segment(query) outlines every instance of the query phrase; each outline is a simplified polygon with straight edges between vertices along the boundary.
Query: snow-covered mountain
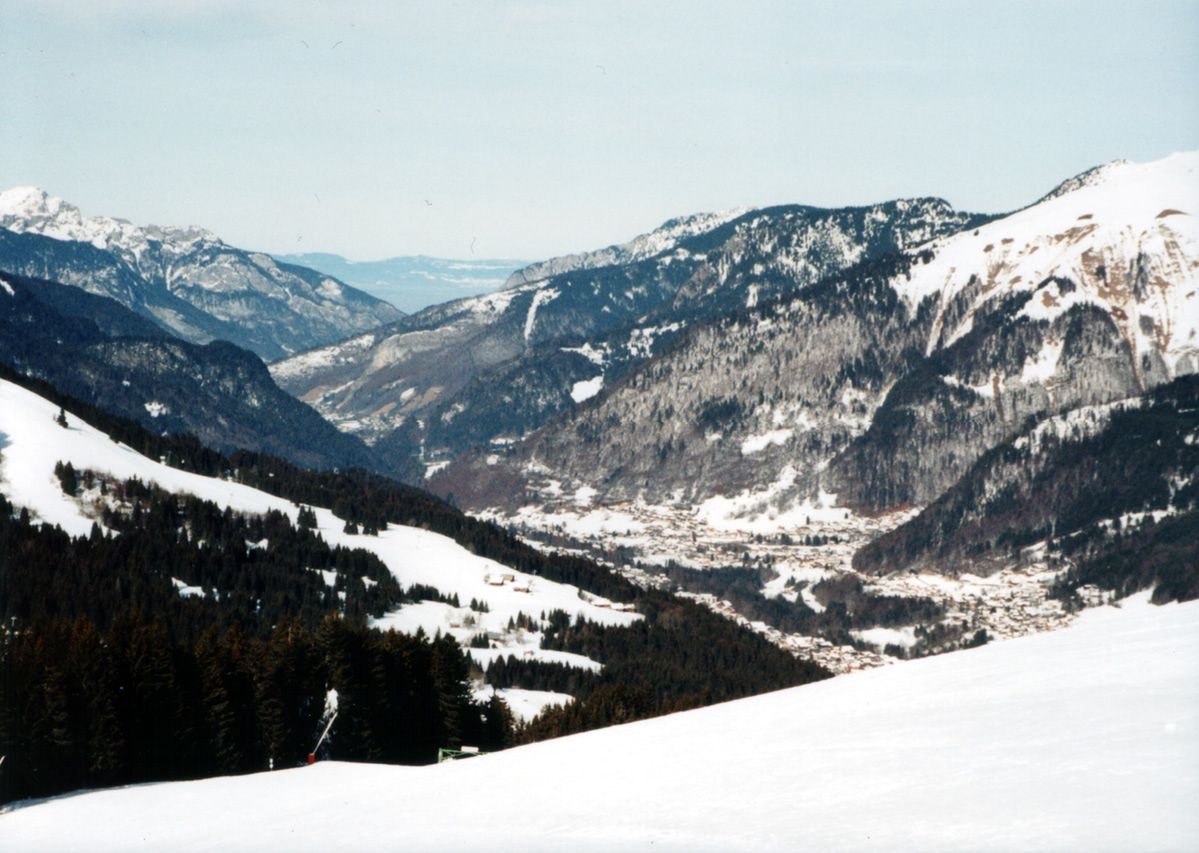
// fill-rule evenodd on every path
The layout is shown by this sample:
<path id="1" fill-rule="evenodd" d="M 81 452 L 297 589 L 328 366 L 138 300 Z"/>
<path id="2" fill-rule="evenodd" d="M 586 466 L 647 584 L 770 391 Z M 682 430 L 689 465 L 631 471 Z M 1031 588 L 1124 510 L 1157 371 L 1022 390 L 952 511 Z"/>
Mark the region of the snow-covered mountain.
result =
<path id="1" fill-rule="evenodd" d="M 528 262 L 502 259 L 450 259 L 421 256 L 403 256 L 371 261 L 352 261 L 338 255 L 328 253 L 310 252 L 299 254 L 275 255 L 277 261 L 317 270 L 390 303 L 406 313 L 415 313 L 433 305 L 490 293 L 502 288 L 515 269 L 523 267 Z"/>
<path id="2" fill-rule="evenodd" d="M 221 338 L 242 346 L 269 360 L 396 320 L 402 313 L 389 304 L 313 270 L 277 262 L 268 255 L 231 248 L 210 231 L 196 227 L 136 226 L 122 219 L 84 216 L 76 207 L 35 187 L 20 187 L 0 192 L 0 269 L 82 287 L 92 293 L 109 296 L 150 319 L 173 334 L 198 344 Z"/>
<path id="3" fill-rule="evenodd" d="M 1077 306 L 1092 305 L 1113 319 L 1130 352 L 1132 372 L 1143 386 L 1155 384 L 1160 378 L 1199 371 L 1199 210 L 1199 152 L 1187 152 L 1148 164 L 1113 162 L 1063 184 L 1036 205 L 969 232 L 935 240 L 926 247 L 934 257 L 896 287 L 911 310 L 930 297 L 937 303 L 928 350 L 945 349 L 970 332 L 977 316 L 998 300 L 1024 294 L 1031 295 L 1016 317 L 1053 322 Z M 1044 350 L 1034 355 L 1026 372 L 1053 374 L 1056 350 Z"/>
<path id="4" fill-rule="evenodd" d="M 692 329 L 674 348 L 608 386 L 598 400 L 554 421 L 522 442 L 473 454 L 439 474 L 433 485 L 470 506 L 515 509 L 526 503 L 631 501 L 699 507 L 706 516 L 778 512 L 790 505 L 839 505 L 873 512 L 925 504 L 952 486 L 986 450 L 1018 436 L 1032 419 L 1137 395 L 1199 368 L 1199 152 L 1142 165 L 1114 163 L 1072 180 L 1030 208 L 907 248 L 907 253 L 836 272 L 773 301 Z"/>
<path id="5" fill-rule="evenodd" d="M 686 328 L 788 294 L 852 265 L 981 222 L 982 218 L 958 212 L 939 199 L 899 200 L 869 207 L 828 210 L 796 206 L 675 220 L 622 246 L 536 265 L 518 273 L 503 291 L 427 309 L 394 325 L 274 364 L 272 374 L 284 388 L 309 402 L 342 428 L 361 435 L 415 479 L 469 447 L 521 436 L 588 398 L 671 344 Z"/>
<path id="6" fill-rule="evenodd" d="M 5 842 L 21 850 L 269 850 L 286 838 L 290 849 L 322 851 L 380 848 L 532 850 L 840 850 L 1189 849 L 1198 835 L 1199 691 L 1199 603 L 1150 606 L 1143 597 L 1088 613 L 1063 630 L 457 762 L 424 768 L 329 762 L 280 772 L 90 792 L 17 805 L 0 817 Z"/>

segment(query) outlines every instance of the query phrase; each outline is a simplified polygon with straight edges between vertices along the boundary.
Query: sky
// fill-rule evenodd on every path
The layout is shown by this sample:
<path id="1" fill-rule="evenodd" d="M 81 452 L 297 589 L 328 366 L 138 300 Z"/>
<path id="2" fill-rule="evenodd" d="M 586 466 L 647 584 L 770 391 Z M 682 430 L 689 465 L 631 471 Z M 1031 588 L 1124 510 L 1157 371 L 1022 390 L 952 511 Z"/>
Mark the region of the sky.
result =
<path id="1" fill-rule="evenodd" d="M 278 253 L 327 251 L 359 260 L 417 254 L 463 258 L 541 258 L 620 242 L 683 213 L 783 203 L 838 206 L 936 194 L 962 209 L 997 212 L 1028 204 L 1070 175 L 1111 159 L 1151 160 L 1199 144 L 1199 2 L 662 2 L 367 2 L 352 0 L 5 0 L 0 5 L 0 186 L 37 185 L 93 214 L 121 216 L 137 223 L 204 225 L 233 245 Z"/>

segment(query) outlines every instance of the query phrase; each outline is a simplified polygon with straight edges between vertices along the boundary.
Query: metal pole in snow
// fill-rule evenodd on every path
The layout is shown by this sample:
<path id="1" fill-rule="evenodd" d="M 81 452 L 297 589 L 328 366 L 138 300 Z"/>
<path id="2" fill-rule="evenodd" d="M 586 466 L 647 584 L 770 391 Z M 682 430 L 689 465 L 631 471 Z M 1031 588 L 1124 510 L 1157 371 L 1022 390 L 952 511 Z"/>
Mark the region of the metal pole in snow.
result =
<path id="1" fill-rule="evenodd" d="M 335 712 L 329 721 L 313 749 L 311 755 L 315 756 L 330 730 L 333 723 L 337 719 L 338 712 Z"/>

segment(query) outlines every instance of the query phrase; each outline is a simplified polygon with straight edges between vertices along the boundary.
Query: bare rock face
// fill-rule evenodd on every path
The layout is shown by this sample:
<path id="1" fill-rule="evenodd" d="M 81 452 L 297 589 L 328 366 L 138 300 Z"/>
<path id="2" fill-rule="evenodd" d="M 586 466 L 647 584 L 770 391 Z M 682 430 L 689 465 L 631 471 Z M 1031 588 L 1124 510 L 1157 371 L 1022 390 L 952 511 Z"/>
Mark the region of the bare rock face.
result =
<path id="1" fill-rule="evenodd" d="M 313 270 L 278 262 L 268 256 L 230 247 L 206 229 L 133 225 L 121 219 L 83 216 L 76 207 L 35 188 L 18 188 L 0 193 L 0 269 L 77 286 L 97 295 L 108 296 L 149 319 L 168 332 L 189 341 L 203 344 L 216 339 L 231 341 L 269 361 L 399 319 L 401 312 L 384 302 Z"/>

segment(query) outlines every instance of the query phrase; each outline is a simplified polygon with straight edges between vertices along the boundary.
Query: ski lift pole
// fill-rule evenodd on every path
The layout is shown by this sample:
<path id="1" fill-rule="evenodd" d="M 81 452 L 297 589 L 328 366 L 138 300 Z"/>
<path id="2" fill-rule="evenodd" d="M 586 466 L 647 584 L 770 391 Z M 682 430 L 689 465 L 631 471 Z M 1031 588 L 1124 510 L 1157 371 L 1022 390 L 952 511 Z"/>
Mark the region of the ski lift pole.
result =
<path id="1" fill-rule="evenodd" d="M 316 755 L 321 745 L 327 737 L 332 725 L 337 718 L 338 712 L 335 712 L 329 721 L 309 756 L 308 757 L 308 764 L 314 764 L 316 760 Z"/>

